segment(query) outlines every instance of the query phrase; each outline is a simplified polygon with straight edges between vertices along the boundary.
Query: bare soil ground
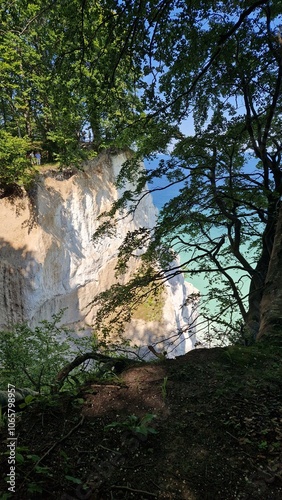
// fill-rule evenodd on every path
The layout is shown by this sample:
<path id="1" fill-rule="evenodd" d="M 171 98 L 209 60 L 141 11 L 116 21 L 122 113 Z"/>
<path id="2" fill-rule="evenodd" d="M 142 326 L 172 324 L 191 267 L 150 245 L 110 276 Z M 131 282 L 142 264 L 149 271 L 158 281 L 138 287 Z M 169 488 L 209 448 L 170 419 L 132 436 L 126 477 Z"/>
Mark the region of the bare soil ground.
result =
<path id="1" fill-rule="evenodd" d="M 44 400 L 30 406 L 17 418 L 17 459 L 16 492 L 9 495 L 6 479 L 9 468 L 7 456 L 7 429 L 3 425 L 1 432 L 1 477 L 0 481 L 1 499 L 60 499 L 121 500 L 138 499 L 211 500 L 245 500 L 249 499 L 278 500 L 282 498 L 282 452 L 281 349 L 269 351 L 258 348 L 233 347 L 196 350 L 176 359 L 134 366 L 126 370 L 118 377 L 101 381 L 91 380 L 75 395 L 61 394 L 56 398 Z"/>

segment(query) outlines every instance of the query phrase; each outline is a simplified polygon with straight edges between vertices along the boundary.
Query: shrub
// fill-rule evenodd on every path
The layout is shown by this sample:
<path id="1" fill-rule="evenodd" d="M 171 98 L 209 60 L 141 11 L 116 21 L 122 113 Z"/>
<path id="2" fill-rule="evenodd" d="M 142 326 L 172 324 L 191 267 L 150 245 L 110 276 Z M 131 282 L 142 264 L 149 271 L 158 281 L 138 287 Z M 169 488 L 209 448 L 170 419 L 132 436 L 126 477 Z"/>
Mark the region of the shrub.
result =
<path id="1" fill-rule="evenodd" d="M 71 332 L 66 329 L 57 326 L 62 316 L 63 310 L 57 315 L 53 315 L 51 322 L 45 320 L 40 322 L 38 326 L 32 329 L 26 324 L 20 324 L 15 326 L 9 331 L 0 331 L 0 384 L 3 388 L 9 383 L 21 387 L 26 387 L 34 389 L 39 392 L 43 389 L 45 392 L 51 390 L 56 375 L 63 367 L 67 363 L 78 353 L 79 345 L 71 336 Z M 92 339 L 79 339 L 79 344 L 83 350 L 85 343 L 90 343 Z"/>

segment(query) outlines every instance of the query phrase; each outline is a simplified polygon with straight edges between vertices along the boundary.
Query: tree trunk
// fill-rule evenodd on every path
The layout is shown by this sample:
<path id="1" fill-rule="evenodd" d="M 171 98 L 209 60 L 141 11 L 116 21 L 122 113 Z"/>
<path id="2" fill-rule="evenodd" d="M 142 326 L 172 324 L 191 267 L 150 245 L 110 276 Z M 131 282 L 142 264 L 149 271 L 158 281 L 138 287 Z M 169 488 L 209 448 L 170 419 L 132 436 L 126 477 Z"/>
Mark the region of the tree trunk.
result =
<path id="1" fill-rule="evenodd" d="M 260 307 L 260 325 L 259 332 L 257 336 L 257 340 L 267 340 L 271 343 L 281 342 L 282 334 L 282 205 L 281 203 L 279 213 L 274 242 L 269 265 L 268 272 L 266 277 L 265 286 Z"/>
<path id="2" fill-rule="evenodd" d="M 245 322 L 244 333 L 245 331 L 245 337 L 248 343 L 253 343 L 257 337 L 259 331 L 261 318 L 261 302 L 263 297 L 267 275 L 272 252 L 275 235 L 276 221 L 277 214 L 276 209 L 273 210 L 266 226 L 262 238 L 262 251 L 251 280 L 248 303 L 248 310 Z"/>
<path id="3" fill-rule="evenodd" d="M 258 334 L 260 322 L 260 306 L 263 295 L 263 291 L 267 274 L 268 266 L 269 266 L 270 256 L 266 250 L 264 249 L 255 269 L 254 273 L 252 277 L 249 291 L 248 304 L 248 310 L 245 321 L 244 332 L 245 341 L 249 344 L 254 342 Z"/>

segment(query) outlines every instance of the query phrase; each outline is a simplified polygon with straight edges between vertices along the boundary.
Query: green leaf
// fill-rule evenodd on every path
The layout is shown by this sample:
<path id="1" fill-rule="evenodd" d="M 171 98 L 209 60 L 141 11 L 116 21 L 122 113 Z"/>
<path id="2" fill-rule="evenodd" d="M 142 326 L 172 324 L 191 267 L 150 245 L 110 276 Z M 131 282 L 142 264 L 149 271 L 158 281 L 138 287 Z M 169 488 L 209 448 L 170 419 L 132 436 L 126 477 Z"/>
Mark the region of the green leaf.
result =
<path id="1" fill-rule="evenodd" d="M 65 478 L 70 481 L 76 484 L 82 484 L 82 481 L 79 479 L 72 476 L 66 475 Z"/>

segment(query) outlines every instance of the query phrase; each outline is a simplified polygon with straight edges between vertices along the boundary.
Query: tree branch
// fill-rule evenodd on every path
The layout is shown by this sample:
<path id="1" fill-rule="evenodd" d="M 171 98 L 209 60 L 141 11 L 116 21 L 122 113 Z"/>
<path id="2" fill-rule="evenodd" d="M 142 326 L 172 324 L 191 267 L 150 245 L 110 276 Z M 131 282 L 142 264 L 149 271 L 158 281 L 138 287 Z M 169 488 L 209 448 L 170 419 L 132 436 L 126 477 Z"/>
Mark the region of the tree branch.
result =
<path id="1" fill-rule="evenodd" d="M 102 362 L 115 361 L 115 358 L 98 353 L 93 351 L 94 352 L 89 352 L 78 356 L 71 362 L 66 365 L 57 375 L 54 382 L 53 391 L 51 392 L 55 393 L 59 391 L 68 375 L 73 369 L 77 367 L 83 363 L 87 360 L 92 359 Z"/>

